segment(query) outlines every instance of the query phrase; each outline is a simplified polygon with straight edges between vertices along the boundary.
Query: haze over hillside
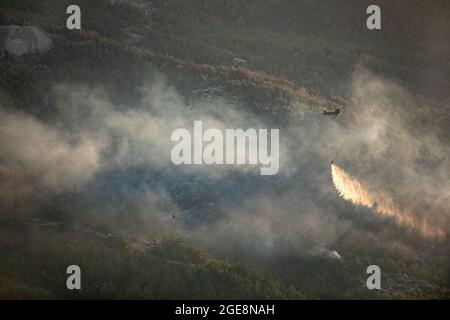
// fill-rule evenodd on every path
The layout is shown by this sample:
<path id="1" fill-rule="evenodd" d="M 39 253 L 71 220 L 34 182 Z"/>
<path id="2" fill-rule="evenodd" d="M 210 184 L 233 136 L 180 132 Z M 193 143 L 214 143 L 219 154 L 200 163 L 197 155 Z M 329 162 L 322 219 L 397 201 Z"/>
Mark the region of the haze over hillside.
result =
<path id="1" fill-rule="evenodd" d="M 78 0 L 82 13 L 82 31 L 66 29 L 66 9 L 70 1 L 3 0 L 0 5 L 0 47 L 3 53 L 0 66 L 0 298 L 299 299 L 362 299 L 449 298 L 450 142 L 450 85 L 449 2 L 444 0 L 416 1 L 377 1 L 382 10 L 382 30 L 368 31 L 365 25 L 367 1 L 214 0 L 96 1 Z M 259 169 L 251 166 L 176 166 L 170 161 L 172 131 L 178 128 L 191 128 L 200 119 L 206 128 L 280 128 L 280 170 L 275 176 L 260 176 Z M 65 290 L 66 266 L 78 263 L 85 277 L 82 292 Z M 367 266 L 379 265 L 383 273 L 382 291 L 364 288 Z M 52 42 L 36 48 L 26 32 L 14 34 L 14 40 L 1 30 L 37 30 Z M 11 40 L 20 41 L 21 51 L 4 49 Z M 323 116 L 323 110 L 341 110 L 338 116 Z"/>

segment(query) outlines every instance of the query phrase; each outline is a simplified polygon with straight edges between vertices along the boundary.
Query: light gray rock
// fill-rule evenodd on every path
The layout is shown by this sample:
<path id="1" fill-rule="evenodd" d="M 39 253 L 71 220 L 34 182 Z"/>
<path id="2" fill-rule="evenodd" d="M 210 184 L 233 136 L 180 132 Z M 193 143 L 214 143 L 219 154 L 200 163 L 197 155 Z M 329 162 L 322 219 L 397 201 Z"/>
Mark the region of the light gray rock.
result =
<path id="1" fill-rule="evenodd" d="M 0 56 L 4 56 L 6 53 L 17 56 L 35 52 L 44 52 L 50 49 L 52 45 L 52 39 L 44 31 L 37 27 L 27 26 L 0 26 Z"/>

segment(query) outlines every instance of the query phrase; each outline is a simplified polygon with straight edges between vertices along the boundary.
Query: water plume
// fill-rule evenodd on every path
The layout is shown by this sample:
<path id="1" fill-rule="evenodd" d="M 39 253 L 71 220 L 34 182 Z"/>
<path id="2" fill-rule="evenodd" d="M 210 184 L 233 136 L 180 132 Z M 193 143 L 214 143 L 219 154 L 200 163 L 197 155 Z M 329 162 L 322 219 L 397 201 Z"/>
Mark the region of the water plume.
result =
<path id="1" fill-rule="evenodd" d="M 416 218 L 408 212 L 400 209 L 398 207 L 391 197 L 383 192 L 370 187 L 357 179 L 351 176 L 336 164 L 332 163 L 331 166 L 331 175 L 336 190 L 341 197 L 355 205 L 358 205 L 373 209 L 375 212 L 384 216 L 390 216 L 399 224 L 419 232 L 428 238 L 436 238 L 441 239 L 445 237 L 445 233 L 441 228 L 430 226 L 425 219 L 420 220 Z"/>

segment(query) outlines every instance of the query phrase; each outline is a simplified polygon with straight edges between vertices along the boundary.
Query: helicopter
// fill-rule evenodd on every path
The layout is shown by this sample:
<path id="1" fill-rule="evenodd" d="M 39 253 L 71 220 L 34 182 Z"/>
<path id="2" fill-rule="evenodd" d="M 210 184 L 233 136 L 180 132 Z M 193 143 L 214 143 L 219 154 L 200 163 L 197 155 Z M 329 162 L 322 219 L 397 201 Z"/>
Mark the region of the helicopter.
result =
<path id="1" fill-rule="evenodd" d="M 336 116 L 340 113 L 340 109 L 336 109 L 333 111 L 322 110 L 322 114 L 325 115 L 332 116 Z"/>

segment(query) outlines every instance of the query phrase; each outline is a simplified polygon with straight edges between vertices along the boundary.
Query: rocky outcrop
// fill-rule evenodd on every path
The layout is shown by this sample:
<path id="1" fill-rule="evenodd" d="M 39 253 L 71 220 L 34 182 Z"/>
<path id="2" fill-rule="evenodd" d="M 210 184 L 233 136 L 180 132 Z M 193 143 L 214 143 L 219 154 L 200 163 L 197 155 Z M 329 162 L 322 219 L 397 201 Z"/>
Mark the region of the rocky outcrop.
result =
<path id="1" fill-rule="evenodd" d="M 0 56 L 4 56 L 6 53 L 12 55 L 19 56 L 30 53 L 37 52 L 44 52 L 50 49 L 52 45 L 52 39 L 44 31 L 39 28 L 30 26 L 0 26 Z"/>

